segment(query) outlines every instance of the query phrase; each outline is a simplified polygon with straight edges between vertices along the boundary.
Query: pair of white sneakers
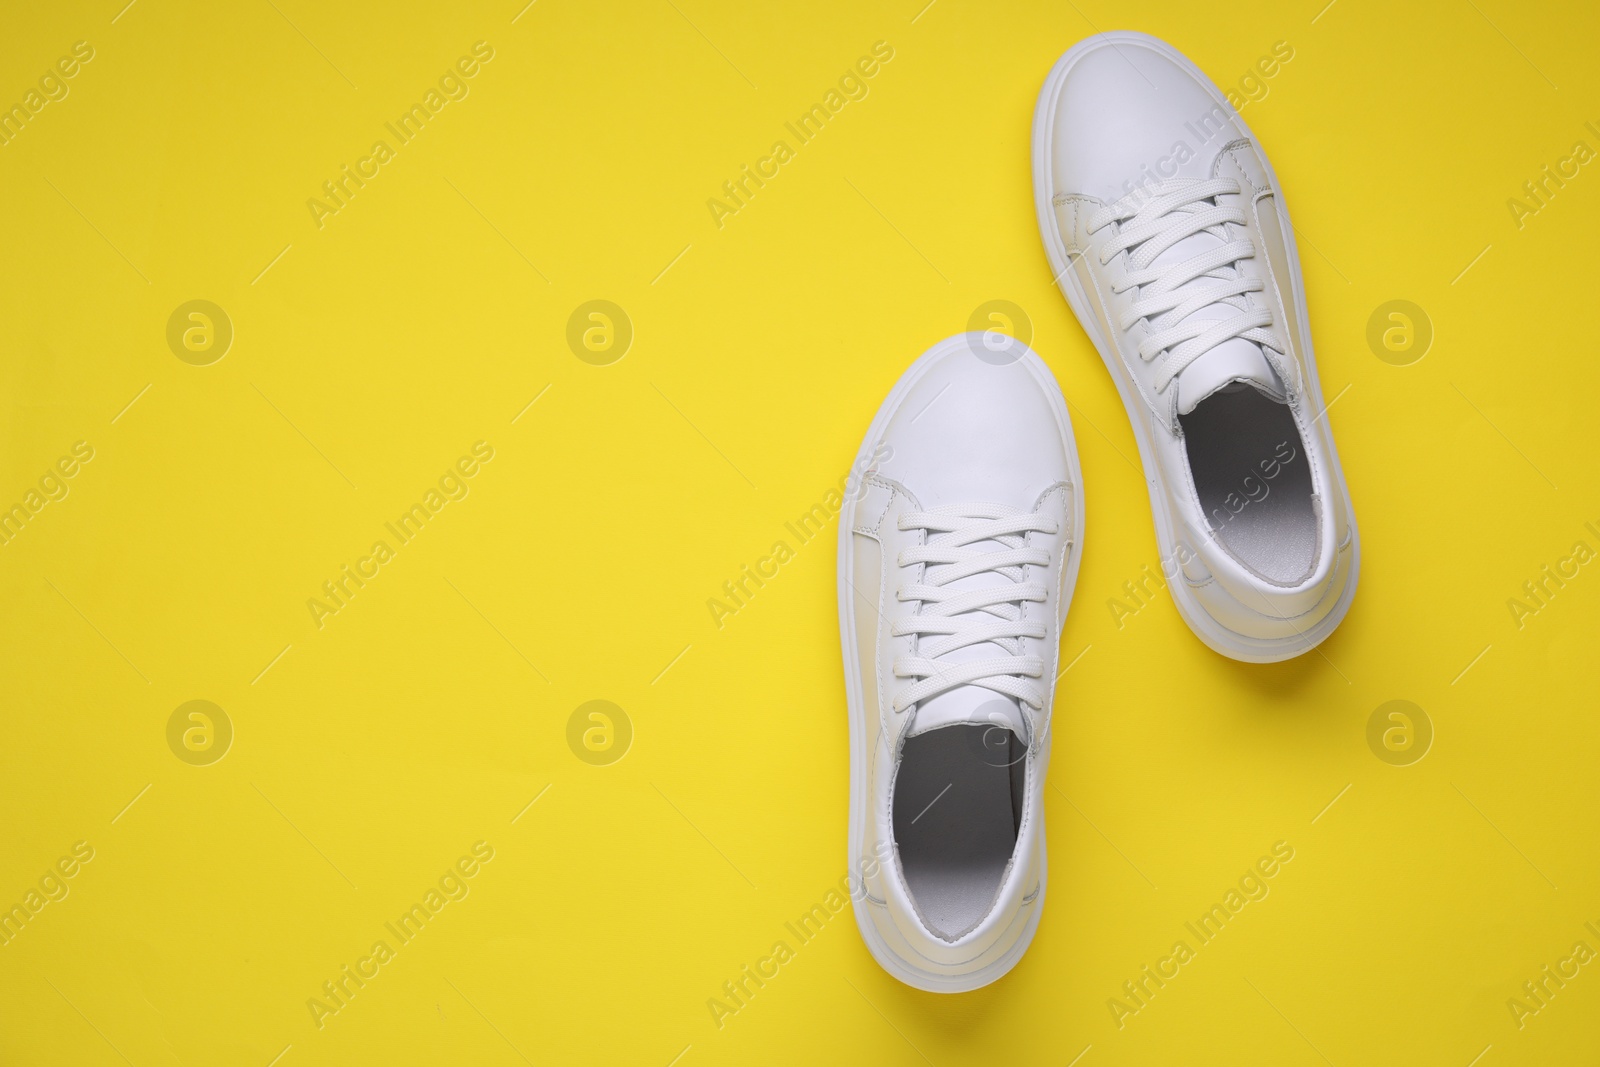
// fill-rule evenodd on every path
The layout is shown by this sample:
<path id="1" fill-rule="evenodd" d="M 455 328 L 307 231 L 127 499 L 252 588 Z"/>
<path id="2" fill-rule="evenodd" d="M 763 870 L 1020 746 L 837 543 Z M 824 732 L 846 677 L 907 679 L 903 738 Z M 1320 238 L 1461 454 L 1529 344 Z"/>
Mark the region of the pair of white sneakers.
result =
<path id="1" fill-rule="evenodd" d="M 858 925 L 873 956 L 896 978 L 929 992 L 969 991 L 1000 978 L 1021 958 L 1040 920 L 1046 877 L 1043 794 L 1061 633 L 1081 558 L 1085 503 L 1067 403 L 1045 364 L 1023 345 L 975 332 L 941 341 L 909 367 L 875 416 L 853 469 L 863 474 L 840 514 L 839 603 L 851 733 L 850 866 Z M 1200 69 L 1167 44 L 1139 33 L 1105 33 L 1080 42 L 1048 75 L 1035 114 L 1032 156 L 1038 223 L 1056 279 L 1117 384 L 1137 437 L 1168 588 L 1185 622 L 1213 650 L 1241 661 L 1270 662 L 1302 654 L 1323 640 L 1345 616 L 1356 588 L 1359 544 L 1316 373 L 1296 245 L 1276 177 L 1247 127 Z"/>

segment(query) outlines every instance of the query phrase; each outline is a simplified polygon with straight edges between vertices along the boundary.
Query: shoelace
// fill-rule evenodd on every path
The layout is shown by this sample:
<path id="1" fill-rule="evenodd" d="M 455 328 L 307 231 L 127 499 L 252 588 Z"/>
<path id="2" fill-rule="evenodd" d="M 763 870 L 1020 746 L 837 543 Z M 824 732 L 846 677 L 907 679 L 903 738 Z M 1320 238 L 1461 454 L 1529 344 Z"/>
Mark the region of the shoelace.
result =
<path id="1" fill-rule="evenodd" d="M 1243 338 L 1283 354 L 1285 347 L 1271 327 L 1274 319 L 1269 308 L 1250 305 L 1244 295 L 1265 289 L 1262 280 L 1246 277 L 1236 264 L 1257 255 L 1252 240 L 1229 237 L 1228 224 L 1245 225 L 1243 209 L 1218 203 L 1215 198 L 1241 192 L 1234 179 L 1172 179 L 1096 210 L 1087 221 L 1089 233 L 1118 222 L 1116 234 L 1100 254 L 1102 267 L 1122 251 L 1131 251 L 1128 273 L 1111 285 L 1114 294 L 1137 288 L 1138 293 L 1122 317 L 1121 329 L 1129 329 L 1140 319 L 1149 319 L 1154 330 L 1140 343 L 1139 356 L 1147 362 L 1166 352 L 1155 382 L 1158 393 L 1195 360 L 1226 340 Z M 1153 265 L 1155 259 L 1180 241 L 1206 231 L 1221 241 L 1220 246 L 1177 263 Z M 1198 310 L 1220 304 L 1236 309 L 1237 314 L 1219 319 L 1184 320 Z"/>
<path id="2" fill-rule="evenodd" d="M 1029 532 L 1056 533 L 1059 524 L 1047 517 L 998 505 L 954 505 L 903 515 L 899 520 L 900 530 L 926 529 L 931 535 L 924 544 L 900 552 L 899 566 L 926 564 L 922 581 L 897 590 L 898 601 L 920 605 L 916 614 L 895 619 L 890 629 L 893 636 L 916 636 L 915 654 L 896 658 L 892 668 L 896 677 L 916 679 L 893 699 L 896 713 L 962 685 L 978 685 L 1042 711 L 1046 693 L 1033 680 L 1044 675 L 1044 659 L 1023 654 L 1022 638 L 1043 640 L 1048 632 L 1045 621 L 1024 619 L 1024 603 L 1045 601 L 1048 589 L 1040 582 L 1026 580 L 1028 567 L 1048 567 L 1051 553 L 1045 548 L 1028 546 L 1026 536 Z M 967 662 L 939 662 L 948 653 L 980 643 L 994 643 L 1009 654 Z M 1009 582 L 990 588 L 956 591 L 947 587 L 962 578 L 985 573 L 1002 574 Z M 980 541 L 1006 546 L 999 549 L 981 547 Z"/>

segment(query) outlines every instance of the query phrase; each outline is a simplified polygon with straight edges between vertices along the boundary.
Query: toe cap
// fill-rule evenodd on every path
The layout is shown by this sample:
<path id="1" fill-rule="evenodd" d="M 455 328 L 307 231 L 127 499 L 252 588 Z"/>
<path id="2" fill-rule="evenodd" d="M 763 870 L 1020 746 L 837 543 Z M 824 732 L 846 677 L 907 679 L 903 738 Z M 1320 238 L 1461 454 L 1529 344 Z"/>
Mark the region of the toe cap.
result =
<path id="1" fill-rule="evenodd" d="M 1064 399 L 1051 374 L 1036 354 L 1019 345 L 1010 360 L 996 360 L 980 334 L 965 334 L 941 342 L 912 369 L 917 378 L 890 419 L 884 438 L 893 453 L 879 467 L 880 473 L 909 488 L 923 507 L 982 500 L 1030 510 L 1049 486 L 1071 481 Z"/>
<path id="2" fill-rule="evenodd" d="M 1215 100 L 1210 86 L 1163 42 L 1140 33 L 1107 33 L 1086 39 L 1063 59 L 1051 123 L 1054 193 L 1084 193 L 1109 202 L 1125 195 L 1143 180 L 1209 176 L 1211 163 L 1220 147 L 1244 133 L 1236 126 L 1233 113 Z"/>

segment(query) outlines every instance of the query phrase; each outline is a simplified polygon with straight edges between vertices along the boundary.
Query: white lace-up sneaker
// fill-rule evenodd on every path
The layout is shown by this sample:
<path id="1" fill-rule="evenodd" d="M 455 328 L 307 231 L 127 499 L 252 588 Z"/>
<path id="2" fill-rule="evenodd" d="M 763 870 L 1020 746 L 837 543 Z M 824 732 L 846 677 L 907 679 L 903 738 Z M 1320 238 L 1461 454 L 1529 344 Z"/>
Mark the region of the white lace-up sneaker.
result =
<path id="1" fill-rule="evenodd" d="M 840 515 L 839 605 L 851 732 L 850 866 L 858 925 L 874 958 L 900 981 L 931 992 L 958 992 L 978 988 L 1006 974 L 1026 949 L 1039 921 L 1045 883 L 1043 796 L 1061 629 L 1078 569 L 1083 518 L 1079 465 L 1065 401 L 1048 368 L 1022 344 L 992 348 L 990 335 L 970 334 L 946 339 L 918 359 L 896 384 L 871 425 L 853 470 L 862 474 Z"/>
<path id="2" fill-rule="evenodd" d="M 1346 615 L 1356 588 L 1360 549 L 1350 501 L 1332 439 L 1314 361 L 1296 243 L 1277 180 L 1250 132 L 1216 87 L 1186 58 L 1155 37 L 1121 32 L 1092 36 L 1067 52 L 1048 75 L 1038 104 L 1032 138 L 1037 215 L 1052 268 L 1073 310 L 1112 373 L 1133 424 L 1149 489 L 1165 575 L 1182 617 L 1208 646 L 1235 659 L 1264 662 L 1298 656 L 1323 641 Z"/>

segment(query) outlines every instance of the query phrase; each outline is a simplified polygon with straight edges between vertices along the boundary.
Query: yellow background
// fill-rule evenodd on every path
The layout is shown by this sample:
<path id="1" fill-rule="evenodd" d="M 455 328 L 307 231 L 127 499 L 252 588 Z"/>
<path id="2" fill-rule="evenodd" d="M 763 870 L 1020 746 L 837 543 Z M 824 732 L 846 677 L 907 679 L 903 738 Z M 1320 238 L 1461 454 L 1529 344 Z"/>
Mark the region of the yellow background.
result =
<path id="1" fill-rule="evenodd" d="M 1598 371 L 1590 333 L 1600 181 L 1588 166 L 1519 230 L 1505 202 L 1600 123 L 1593 9 L 1505 3 L 992 4 L 647 2 L 345 5 L 108 0 L 13 10 L 0 37 L 0 103 L 17 100 L 79 39 L 96 55 L 1 153 L 0 505 L 11 506 L 81 439 L 96 455 L 0 554 L 1 906 L 18 902 L 77 840 L 96 855 L 0 954 L 0 1062 L 22 1064 L 680 1063 L 1537 1064 L 1595 1063 L 1600 967 L 1590 964 L 1519 1031 L 1505 1002 L 1600 923 L 1594 648 L 1600 577 L 1592 563 L 1518 629 L 1506 603 L 1600 521 L 1591 433 Z M 1073 407 L 1088 504 L 1084 562 L 1064 641 L 1048 802 L 1051 888 L 1034 947 L 1001 983 L 959 998 L 918 993 L 882 973 L 842 913 L 720 1030 L 706 1006 L 845 873 L 847 746 L 830 526 L 718 630 L 705 604 L 845 474 L 874 409 L 906 364 L 994 298 L 1017 302 Z M 1232 663 L 1203 648 L 1163 596 L 1118 626 L 1107 603 L 1157 555 L 1135 444 L 1112 382 L 1051 282 L 1035 225 L 1028 159 L 1034 96 L 1054 58 L 1090 31 L 1115 27 L 1162 35 L 1228 88 L 1282 40 L 1295 52 L 1244 112 L 1281 176 L 1300 241 L 1321 373 L 1365 545 L 1361 588 L 1347 621 L 1319 651 L 1274 667 Z M 1270 889 L 1119 1031 L 1106 1004 L 1278 840 L 1296 849 Z M 320 230 L 305 204 L 480 39 L 496 51 L 469 87 Z M 469 487 L 320 630 L 305 604 L 480 439 L 496 450 Z M 831 124 L 720 230 L 705 204 L 881 39 L 895 55 Z M 496 857 L 321 1030 L 305 1005 L 480 839 Z M 567 317 L 591 298 L 623 306 L 636 334 L 620 363 L 589 366 L 566 346 Z M 1368 716 L 1392 698 L 1419 704 L 1437 735 L 1420 763 L 1387 766 L 1366 745 Z M 236 339 L 213 366 L 181 363 L 165 342 L 172 310 L 197 297 L 224 307 Z M 1396 298 L 1425 308 L 1436 337 L 1420 363 L 1391 367 L 1366 345 L 1368 316 Z M 191 767 L 167 747 L 168 716 L 195 698 L 223 707 L 236 734 L 221 762 Z M 587 765 L 567 745 L 568 716 L 593 698 L 624 708 L 635 737 L 620 763 Z"/>

